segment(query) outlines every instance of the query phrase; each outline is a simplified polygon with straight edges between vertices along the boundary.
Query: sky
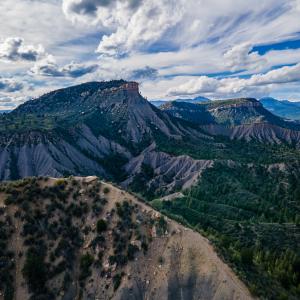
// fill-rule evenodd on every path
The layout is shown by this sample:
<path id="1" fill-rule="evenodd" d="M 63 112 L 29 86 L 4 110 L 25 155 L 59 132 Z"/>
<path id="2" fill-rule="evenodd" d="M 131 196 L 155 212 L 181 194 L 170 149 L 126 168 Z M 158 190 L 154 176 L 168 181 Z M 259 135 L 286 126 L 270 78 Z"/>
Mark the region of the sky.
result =
<path id="1" fill-rule="evenodd" d="M 133 80 L 139 82 L 142 95 L 151 100 L 199 97 L 199 95 L 214 99 L 241 97 L 272 97 L 294 101 L 300 101 L 300 0 L 216 0 L 13 0 L 0 0 L 0 109 L 12 109 L 25 101 L 39 96 L 52 90 L 89 81 L 99 81 L 117 79 Z"/>

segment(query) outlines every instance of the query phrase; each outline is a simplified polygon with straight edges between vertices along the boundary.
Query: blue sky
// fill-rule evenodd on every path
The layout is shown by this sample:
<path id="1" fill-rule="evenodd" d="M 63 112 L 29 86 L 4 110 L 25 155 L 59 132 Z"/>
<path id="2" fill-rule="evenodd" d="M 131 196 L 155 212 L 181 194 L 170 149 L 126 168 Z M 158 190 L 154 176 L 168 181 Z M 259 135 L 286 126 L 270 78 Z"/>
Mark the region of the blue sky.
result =
<path id="1" fill-rule="evenodd" d="M 274 50 L 280 50 L 295 49 L 299 49 L 300 47 L 300 39 L 296 39 L 294 40 L 290 40 L 273 43 L 265 45 L 261 45 L 255 46 L 252 48 L 251 52 L 258 52 L 260 56 L 261 55 L 265 55 L 268 52 Z"/>
<path id="2" fill-rule="evenodd" d="M 255 97 L 270 96 L 300 102 L 300 0 L 252 0 L 250 4 L 244 0 L 72 0 L 0 0 L 0 109 L 10 109 L 31 98 L 36 97 L 51 90 L 92 80 L 126 79 L 140 81 L 142 94 L 149 99 L 169 99 L 202 95 L 214 99 L 250 96 Z"/>

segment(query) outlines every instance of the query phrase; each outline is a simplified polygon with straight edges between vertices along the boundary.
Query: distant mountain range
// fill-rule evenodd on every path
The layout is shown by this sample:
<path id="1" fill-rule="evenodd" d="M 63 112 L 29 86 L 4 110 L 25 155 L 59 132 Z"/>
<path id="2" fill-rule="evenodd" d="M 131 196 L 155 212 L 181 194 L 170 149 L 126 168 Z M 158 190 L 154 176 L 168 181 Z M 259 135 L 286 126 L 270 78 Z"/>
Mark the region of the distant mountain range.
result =
<path id="1" fill-rule="evenodd" d="M 273 113 L 281 117 L 289 119 L 300 120 L 300 102 L 293 102 L 286 100 L 282 100 L 280 101 L 276 99 L 269 97 L 265 97 L 267 98 L 261 98 L 260 101 L 266 109 L 267 109 Z"/>
<path id="2" fill-rule="evenodd" d="M 0 110 L 0 114 L 4 113 L 8 113 L 12 110 Z"/>
<path id="3" fill-rule="evenodd" d="M 187 102 L 191 103 L 206 102 L 211 100 L 205 97 L 199 96 L 198 97 L 192 98 L 178 98 L 171 101 L 182 102 Z M 170 101 L 166 100 L 154 100 L 149 102 L 157 107 L 158 107 Z"/>

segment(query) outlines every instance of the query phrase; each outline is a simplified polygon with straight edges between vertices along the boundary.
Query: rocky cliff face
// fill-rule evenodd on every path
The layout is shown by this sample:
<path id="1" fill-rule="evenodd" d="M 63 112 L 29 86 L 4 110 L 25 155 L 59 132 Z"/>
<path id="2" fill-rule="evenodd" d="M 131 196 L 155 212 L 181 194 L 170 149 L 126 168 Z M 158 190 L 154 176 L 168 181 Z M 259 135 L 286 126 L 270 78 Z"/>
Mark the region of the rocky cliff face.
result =
<path id="1" fill-rule="evenodd" d="M 171 299 L 229 299 L 252 299 L 246 287 L 239 281 L 230 268 L 220 260 L 207 240 L 199 234 L 172 221 L 140 202 L 133 196 L 111 185 L 100 181 L 95 177 L 79 178 L 65 179 L 44 178 L 30 179 L 0 185 L 0 231 L 1 252 L 0 275 L 0 299 L 73 299 Z"/>

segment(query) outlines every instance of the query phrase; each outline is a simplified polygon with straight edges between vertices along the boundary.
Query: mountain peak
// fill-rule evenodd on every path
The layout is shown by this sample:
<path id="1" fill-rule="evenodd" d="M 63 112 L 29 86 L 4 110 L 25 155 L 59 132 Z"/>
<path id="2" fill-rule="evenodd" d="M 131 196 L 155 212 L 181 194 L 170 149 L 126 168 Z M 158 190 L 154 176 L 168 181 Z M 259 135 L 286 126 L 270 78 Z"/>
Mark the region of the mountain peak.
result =
<path id="1" fill-rule="evenodd" d="M 278 100 L 274 98 L 270 97 L 260 98 L 260 103 L 267 109 L 276 115 L 277 115 L 283 118 L 293 120 L 300 120 L 300 102 L 293 102 L 286 100 Z"/>
<path id="2" fill-rule="evenodd" d="M 108 98 L 113 101 L 123 98 L 132 98 L 136 101 L 140 98 L 139 85 L 137 82 L 129 82 L 122 80 L 112 80 L 114 81 L 94 82 L 88 82 L 66 88 L 61 89 L 47 93 L 38 98 L 26 102 L 18 107 L 14 112 L 15 114 L 32 113 L 36 113 L 40 114 L 57 112 L 58 113 L 69 111 L 85 110 L 88 106 L 90 109 L 93 105 L 98 106 L 101 101 Z M 121 93 L 120 95 L 116 95 L 116 93 Z"/>

